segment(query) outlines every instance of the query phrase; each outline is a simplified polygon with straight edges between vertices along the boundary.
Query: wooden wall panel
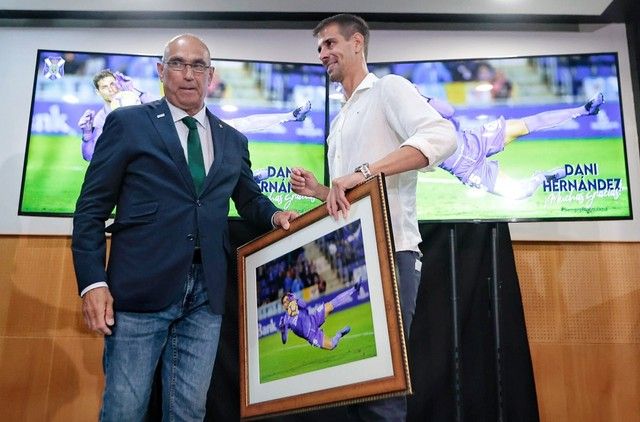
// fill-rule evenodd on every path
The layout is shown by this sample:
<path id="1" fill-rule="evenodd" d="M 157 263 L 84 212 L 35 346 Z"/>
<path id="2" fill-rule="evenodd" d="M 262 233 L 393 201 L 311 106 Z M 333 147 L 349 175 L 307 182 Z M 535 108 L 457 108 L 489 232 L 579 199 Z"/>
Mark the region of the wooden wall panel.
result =
<path id="1" fill-rule="evenodd" d="M 53 342 L 53 351 L 49 399 L 47 403 L 46 414 L 46 421 L 74 422 L 93 421 L 98 420 L 98 412 L 100 407 L 103 384 L 102 368 L 101 363 L 103 344 L 102 338 L 56 337 Z"/>
<path id="2" fill-rule="evenodd" d="M 10 303 L 12 296 L 13 286 L 12 281 L 14 269 L 14 264 L 17 245 L 19 237 L 0 237 L 0 338 L 5 336 L 6 327 L 8 323 Z"/>
<path id="3" fill-rule="evenodd" d="M 526 315 L 528 334 L 531 342 L 614 343 L 640 343 L 640 243 L 562 243 L 518 242 L 513 245 Z"/>
<path id="4" fill-rule="evenodd" d="M 640 280 L 640 243 L 575 243 L 515 242 L 514 248 L 530 342 L 542 421 L 596 421 L 609 420 L 640 421 Z M 73 273 L 69 238 L 38 236 L 0 236 L 0 403 L 13 403 L 13 406 L 0 406 L 0 420 L 53 421 L 95 420 L 98 411 L 103 380 L 101 369 L 102 339 L 84 329 Z"/>
<path id="5" fill-rule="evenodd" d="M 71 258 L 69 238 L 40 236 L 0 236 L 0 404 L 0 421 L 11 421 L 96 420 L 102 385 L 101 359 L 102 338 L 85 330 L 80 313 L 81 302 L 77 296 Z"/>
<path id="6" fill-rule="evenodd" d="M 563 421 L 599 422 L 604 421 L 640 421 L 640 344 L 570 344 L 530 343 L 541 419 L 548 422 Z"/>
<path id="7" fill-rule="evenodd" d="M 2 305 L 6 312 L 0 332 L 4 335 L 12 337 L 49 337 L 55 330 L 61 290 L 61 281 L 64 257 L 67 253 L 64 239 L 53 237 L 20 237 L 17 242 L 11 241 L 1 248 L 3 266 L 8 268 L 7 278 L 3 278 L 3 293 L 7 294 L 2 298 Z"/>
<path id="8" fill-rule="evenodd" d="M 0 337 L 0 404 L 0 421 L 46 421 L 45 411 L 49 397 L 49 382 L 51 375 L 52 338 L 15 338 Z"/>
<path id="9" fill-rule="evenodd" d="M 514 248 L 532 357 L 542 421 L 574 420 L 585 421 L 640 421 L 640 243 L 558 243 L 516 242 Z"/>

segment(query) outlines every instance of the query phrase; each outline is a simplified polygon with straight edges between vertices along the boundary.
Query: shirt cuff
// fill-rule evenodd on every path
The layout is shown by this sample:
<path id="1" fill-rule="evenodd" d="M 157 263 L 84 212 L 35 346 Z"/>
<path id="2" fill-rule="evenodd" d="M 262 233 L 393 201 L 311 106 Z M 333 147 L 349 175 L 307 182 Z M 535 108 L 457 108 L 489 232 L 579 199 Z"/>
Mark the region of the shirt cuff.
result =
<path id="1" fill-rule="evenodd" d="M 85 294 L 91 290 L 101 287 L 108 287 L 107 283 L 105 282 L 98 282 L 91 284 L 81 291 L 80 296 L 80 297 L 84 297 Z"/>

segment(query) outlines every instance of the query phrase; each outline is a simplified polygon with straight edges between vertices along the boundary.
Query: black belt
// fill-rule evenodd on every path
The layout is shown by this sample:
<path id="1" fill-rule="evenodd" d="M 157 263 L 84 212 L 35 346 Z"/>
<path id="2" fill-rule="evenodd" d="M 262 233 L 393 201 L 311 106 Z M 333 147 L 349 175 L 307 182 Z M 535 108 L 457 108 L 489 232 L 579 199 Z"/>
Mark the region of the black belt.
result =
<path id="1" fill-rule="evenodd" d="M 194 250 L 194 252 L 192 262 L 194 264 L 201 264 L 202 262 L 201 248 L 197 247 Z"/>

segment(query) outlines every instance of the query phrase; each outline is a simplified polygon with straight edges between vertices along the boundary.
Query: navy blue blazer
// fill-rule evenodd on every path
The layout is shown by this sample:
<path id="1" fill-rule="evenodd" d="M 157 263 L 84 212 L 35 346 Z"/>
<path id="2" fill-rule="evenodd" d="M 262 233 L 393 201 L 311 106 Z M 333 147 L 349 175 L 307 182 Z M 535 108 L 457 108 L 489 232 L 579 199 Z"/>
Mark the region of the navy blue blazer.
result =
<path id="1" fill-rule="evenodd" d="M 117 109 L 109 114 L 87 171 L 76 207 L 73 224 L 72 251 L 79 291 L 95 282 L 106 281 L 114 298 L 114 309 L 125 311 L 157 311 L 173 303 L 183 292 L 186 276 L 192 262 L 196 237 L 199 233 L 205 284 L 207 289 L 211 308 L 215 313 L 223 314 L 228 262 L 231 255 L 227 219 L 231 197 L 240 215 L 265 228 L 271 228 L 271 216 L 278 210 L 260 191 L 252 175 L 246 137 L 207 111 L 213 138 L 214 161 L 205 179 L 201 194 L 197 194 L 166 99 L 150 103 Z M 105 270 L 106 251 L 105 224 L 115 205 L 116 209 L 115 221 L 106 230 L 112 234 L 108 265 Z"/>

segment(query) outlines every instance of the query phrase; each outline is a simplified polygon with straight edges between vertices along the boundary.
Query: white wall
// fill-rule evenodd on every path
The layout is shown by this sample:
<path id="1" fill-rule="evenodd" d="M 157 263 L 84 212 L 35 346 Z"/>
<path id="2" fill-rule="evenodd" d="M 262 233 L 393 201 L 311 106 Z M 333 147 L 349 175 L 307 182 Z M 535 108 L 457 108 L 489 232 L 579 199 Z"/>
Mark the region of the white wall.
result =
<path id="1" fill-rule="evenodd" d="M 214 57 L 316 63 L 315 42 L 309 30 L 203 29 L 193 30 L 181 29 L 29 28 L 0 28 L 0 44 L 2 48 L 2 63 L 0 77 L 0 91 L 5 95 L 0 107 L 0 127 L 4 133 L 0 140 L 0 234 L 41 234 L 66 235 L 71 233 L 71 220 L 62 218 L 17 216 L 17 212 L 25 149 L 36 54 L 37 49 L 113 52 L 160 55 L 165 42 L 174 35 L 184 32 L 194 32 L 208 43 Z M 566 32 L 538 31 L 515 32 L 499 31 L 419 31 L 377 30 L 372 33 L 369 58 L 371 62 L 406 60 L 446 59 L 605 52 L 618 52 L 621 75 L 621 91 L 629 162 L 630 186 L 635 214 L 640 213 L 640 179 L 638 141 L 625 29 L 623 24 L 581 26 L 580 31 Z M 631 221 L 521 223 L 511 225 L 512 238 L 521 240 L 640 241 L 640 216 Z"/>

